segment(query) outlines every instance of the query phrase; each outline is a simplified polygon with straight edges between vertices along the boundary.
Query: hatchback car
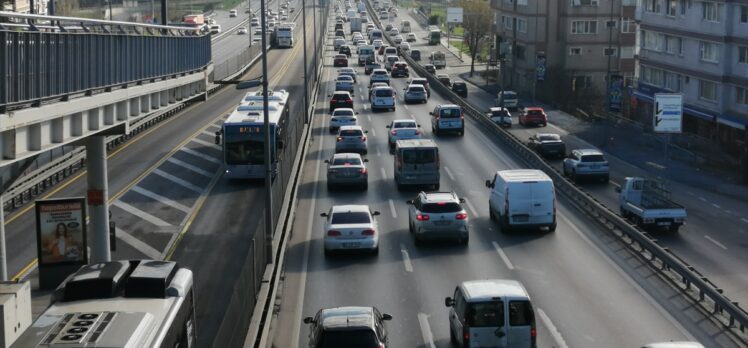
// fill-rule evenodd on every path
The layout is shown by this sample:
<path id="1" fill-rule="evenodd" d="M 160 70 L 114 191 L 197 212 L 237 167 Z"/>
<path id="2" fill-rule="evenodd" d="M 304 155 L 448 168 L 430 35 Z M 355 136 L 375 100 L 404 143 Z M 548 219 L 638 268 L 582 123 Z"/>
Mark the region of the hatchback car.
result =
<path id="1" fill-rule="evenodd" d="M 406 62 L 405 62 L 400 61 L 396 62 L 392 65 L 391 74 L 392 77 L 407 77 L 409 76 L 409 72 L 408 65 Z"/>
<path id="2" fill-rule="evenodd" d="M 365 163 L 369 160 L 362 159 L 360 155 L 356 153 L 337 153 L 330 159 L 324 162 L 328 164 L 327 171 L 327 188 L 330 190 L 338 186 L 355 186 L 365 191 L 368 187 L 368 172 Z"/>
<path id="3" fill-rule="evenodd" d="M 400 44 L 404 41 L 402 36 L 400 35 L 396 35 L 392 37 L 393 42 L 396 44 Z"/>
<path id="4" fill-rule="evenodd" d="M 539 125 L 545 127 L 547 124 L 547 116 L 543 109 L 539 107 L 528 107 L 521 111 L 518 119 L 518 123 L 524 126 Z"/>
<path id="5" fill-rule="evenodd" d="M 401 55 L 405 56 L 409 54 L 411 48 L 409 43 L 407 42 L 401 42 L 398 48 Z"/>
<path id="6" fill-rule="evenodd" d="M 564 158 L 566 150 L 564 142 L 558 134 L 550 133 L 537 133 L 529 138 L 528 147 L 529 147 L 543 156 L 548 157 L 557 157 Z"/>
<path id="7" fill-rule="evenodd" d="M 345 31 L 343 30 L 336 30 L 335 33 L 336 38 L 338 36 L 342 37 L 344 39 L 346 38 Z"/>
<path id="8" fill-rule="evenodd" d="M 423 66 L 425 70 L 429 73 L 434 74 L 436 74 L 436 69 L 435 65 L 431 64 L 427 64 Z"/>
<path id="9" fill-rule="evenodd" d="M 358 121 L 356 113 L 353 109 L 349 108 L 338 108 L 332 111 L 331 116 L 329 127 L 330 132 L 337 132 L 341 126 L 349 126 L 358 125 Z"/>
<path id="10" fill-rule="evenodd" d="M 436 135 L 446 132 L 458 132 L 461 136 L 464 135 L 464 117 L 460 106 L 453 104 L 442 104 L 435 107 L 434 111 L 430 112 L 432 123 L 432 132 Z"/>
<path id="11" fill-rule="evenodd" d="M 469 223 L 468 214 L 461 204 L 465 202 L 464 199 L 460 198 L 453 192 L 431 192 L 433 193 L 420 192 L 415 199 L 407 201 L 409 205 L 409 230 L 414 236 L 414 240 L 417 245 L 423 241 L 429 239 L 455 239 L 461 244 L 467 244 L 469 239 Z"/>
<path id="12" fill-rule="evenodd" d="M 379 50 L 383 45 L 383 41 L 379 39 L 376 39 L 372 41 L 372 44 L 376 50 Z"/>
<path id="13" fill-rule="evenodd" d="M 348 67 L 348 59 L 346 55 L 342 54 L 339 54 L 334 57 L 333 66 L 336 67 Z"/>
<path id="14" fill-rule="evenodd" d="M 326 217 L 324 236 L 324 246 L 325 256 L 330 256 L 332 252 L 336 251 L 353 250 L 367 250 L 375 254 L 378 254 L 379 246 L 378 226 L 375 216 L 381 214 L 377 211 L 372 212 L 368 205 L 338 205 L 331 208 L 328 212 L 320 214 L 322 217 Z"/>
<path id="15" fill-rule="evenodd" d="M 389 110 L 394 111 L 396 110 L 395 101 L 395 93 L 394 89 L 388 86 L 389 87 L 381 87 L 373 88 L 371 94 L 371 108 L 372 112 L 379 110 Z"/>
<path id="16" fill-rule="evenodd" d="M 335 153 L 352 152 L 360 153 L 365 155 L 368 151 L 368 142 L 366 134 L 369 131 L 364 131 L 361 126 L 356 125 L 354 126 L 340 126 L 336 140 Z"/>
<path id="17" fill-rule="evenodd" d="M 492 107 L 486 115 L 488 117 L 495 123 L 502 127 L 511 128 L 512 124 L 512 116 L 508 109 L 500 107 Z"/>
<path id="18" fill-rule="evenodd" d="M 339 75 L 335 81 L 335 91 L 347 91 L 351 93 L 352 96 L 354 93 L 355 85 L 354 80 L 351 76 L 347 75 Z"/>
<path id="19" fill-rule="evenodd" d="M 609 178 L 609 164 L 603 153 L 594 149 L 578 149 L 573 151 L 563 160 L 563 173 L 575 181 L 588 177 L 597 178 L 604 182 L 608 182 Z"/>
<path id="20" fill-rule="evenodd" d="M 338 53 L 346 55 L 346 57 L 350 57 L 352 53 L 351 52 L 350 46 L 346 45 L 341 45 L 338 50 Z"/>
<path id="21" fill-rule="evenodd" d="M 390 82 L 390 78 L 387 70 L 385 69 L 373 69 L 371 74 L 370 77 L 370 81 L 369 85 L 371 86 L 373 83 L 378 82 L 383 82 L 388 84 L 388 86 Z"/>
<path id="22" fill-rule="evenodd" d="M 422 85 L 410 85 L 404 89 L 405 93 L 403 98 L 405 103 L 427 103 L 428 97 L 426 90 Z"/>
<path id="23" fill-rule="evenodd" d="M 395 119 L 387 127 L 389 130 L 388 140 L 390 152 L 394 151 L 397 140 L 417 139 L 421 139 L 422 133 L 419 128 L 420 126 L 414 119 Z"/>
<path id="24" fill-rule="evenodd" d="M 454 92 L 458 95 L 463 98 L 467 98 L 468 96 L 468 91 L 466 83 L 463 81 L 455 81 L 452 83 L 451 90 Z"/>
<path id="25" fill-rule="evenodd" d="M 342 68 L 338 70 L 338 76 L 342 76 L 346 75 L 352 77 L 352 78 L 355 84 L 357 81 L 357 74 L 354 68 Z"/>
<path id="26" fill-rule="evenodd" d="M 425 89 L 427 93 L 427 97 L 430 97 L 430 85 L 427 79 L 417 77 L 409 79 L 407 85 L 422 85 Z"/>
<path id="27" fill-rule="evenodd" d="M 382 69 L 384 68 L 382 64 L 380 63 L 375 62 L 372 60 L 367 60 L 364 70 L 365 74 L 367 75 L 371 74 L 374 69 Z"/>
<path id="28" fill-rule="evenodd" d="M 408 33 L 406 36 L 406 41 L 409 42 L 415 42 L 417 39 L 415 34 L 413 33 Z"/>
<path id="29" fill-rule="evenodd" d="M 331 96 L 329 110 L 332 113 L 335 109 L 340 108 L 353 108 L 353 100 L 350 92 L 342 91 L 336 91 Z"/>
<path id="30" fill-rule="evenodd" d="M 304 317 L 304 323 L 311 324 L 309 338 L 309 348 L 345 347 L 368 348 L 388 348 L 388 334 L 384 321 L 392 320 L 392 316 L 386 313 L 382 314 L 374 307 L 338 307 L 334 308 L 322 309 L 313 317 Z"/>

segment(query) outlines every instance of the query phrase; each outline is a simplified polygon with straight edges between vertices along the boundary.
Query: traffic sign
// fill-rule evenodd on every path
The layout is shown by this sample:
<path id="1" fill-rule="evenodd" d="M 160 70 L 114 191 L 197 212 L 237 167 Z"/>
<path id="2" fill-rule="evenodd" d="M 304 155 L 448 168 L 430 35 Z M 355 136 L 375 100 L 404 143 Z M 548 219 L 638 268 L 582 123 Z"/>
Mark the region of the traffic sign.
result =
<path id="1" fill-rule="evenodd" d="M 682 116 L 683 102 L 681 94 L 655 94 L 653 125 L 654 131 L 660 133 L 682 133 Z"/>
<path id="2" fill-rule="evenodd" d="M 447 17 L 446 19 L 447 23 L 454 24 L 462 23 L 463 21 L 463 8 L 461 7 L 448 7 L 447 10 Z"/>

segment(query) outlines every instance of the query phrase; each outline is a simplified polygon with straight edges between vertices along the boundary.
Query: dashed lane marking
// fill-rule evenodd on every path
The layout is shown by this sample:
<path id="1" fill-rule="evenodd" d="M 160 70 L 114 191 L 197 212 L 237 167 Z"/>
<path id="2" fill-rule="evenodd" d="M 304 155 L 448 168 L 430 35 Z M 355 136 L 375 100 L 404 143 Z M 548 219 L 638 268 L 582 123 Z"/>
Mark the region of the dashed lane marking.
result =
<path id="1" fill-rule="evenodd" d="M 211 173 L 191 164 L 185 162 L 180 160 L 173 157 L 169 157 L 167 161 L 176 165 L 194 172 L 206 177 L 211 178 L 213 177 L 213 173 Z"/>
<path id="2" fill-rule="evenodd" d="M 479 217 L 479 213 L 478 212 L 470 202 L 471 201 L 466 199 L 465 202 L 471 212 L 474 217 Z"/>
<path id="3" fill-rule="evenodd" d="M 116 236 L 124 242 L 137 250 L 142 253 L 150 259 L 156 260 L 160 260 L 162 253 L 157 250 L 146 243 L 135 237 L 123 230 L 116 228 Z"/>
<path id="4" fill-rule="evenodd" d="M 214 157 L 185 147 L 179 150 L 194 156 L 198 157 L 217 164 L 220 164 L 221 162 L 220 160 Z"/>
<path id="5" fill-rule="evenodd" d="M 203 193 L 204 189 L 186 181 L 171 174 L 165 172 L 159 169 L 154 169 L 153 173 L 173 182 L 191 190 L 197 193 Z"/>
<path id="6" fill-rule="evenodd" d="M 500 256 L 503 261 L 506 265 L 509 270 L 514 270 L 514 266 L 513 265 L 498 243 L 494 240 L 492 243 L 497 252 Z"/>
<path id="7" fill-rule="evenodd" d="M 455 177 L 452 173 L 450 169 L 446 166 L 444 168 L 447 174 L 452 181 L 456 181 Z"/>
<path id="8" fill-rule="evenodd" d="M 708 240 L 719 247 L 725 250 L 729 249 L 723 244 L 714 239 L 708 235 L 704 235 L 704 238 Z"/>
<path id="9" fill-rule="evenodd" d="M 418 313 L 418 320 L 424 343 L 430 348 L 436 348 L 433 340 L 433 335 L 431 331 L 430 326 L 428 322 L 428 316 L 423 313 Z"/>
<path id="10" fill-rule="evenodd" d="M 136 185 L 131 188 L 131 190 L 165 204 L 169 206 L 184 212 L 187 213 L 191 212 L 191 208 L 184 205 L 169 198 L 160 195 L 156 193 L 138 186 Z"/>
<path id="11" fill-rule="evenodd" d="M 400 244 L 400 250 L 403 257 L 404 269 L 405 267 L 406 272 L 413 272 L 413 268 L 411 260 L 407 251 L 404 245 L 405 244 Z"/>
<path id="12" fill-rule="evenodd" d="M 204 145 L 210 148 L 219 147 L 219 145 L 197 138 L 193 138 L 191 141 L 196 143 Z"/>
<path id="13" fill-rule="evenodd" d="M 392 216 L 396 219 L 398 217 L 397 214 L 396 208 L 393 200 L 391 199 L 388 200 L 388 201 Z"/>
<path id="14" fill-rule="evenodd" d="M 153 224 L 160 227 L 168 227 L 173 225 L 161 219 L 130 205 L 119 200 L 112 202 L 112 204 L 126 211 L 131 214 L 136 216 Z"/>
<path id="15" fill-rule="evenodd" d="M 537 311 L 541 319 L 553 338 L 556 344 L 556 347 L 561 348 L 569 348 L 562 336 L 560 332 L 552 322 L 548 316 L 541 308 L 537 308 Z"/>
<path id="16" fill-rule="evenodd" d="M 387 179 L 385 178 L 387 177 L 385 169 L 380 167 L 380 169 L 382 176 L 383 179 Z"/>

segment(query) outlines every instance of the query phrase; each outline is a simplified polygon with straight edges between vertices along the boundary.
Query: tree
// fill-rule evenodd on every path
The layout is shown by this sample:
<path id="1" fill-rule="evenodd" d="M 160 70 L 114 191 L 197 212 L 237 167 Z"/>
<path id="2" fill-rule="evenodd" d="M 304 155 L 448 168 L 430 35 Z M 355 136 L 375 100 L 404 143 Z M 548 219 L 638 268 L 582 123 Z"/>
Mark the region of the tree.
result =
<path id="1" fill-rule="evenodd" d="M 485 42 L 489 37 L 491 30 L 493 18 L 493 12 L 490 7 L 488 2 L 483 0 L 461 0 L 459 4 L 463 9 L 463 21 L 462 26 L 464 29 L 464 42 L 468 45 L 468 49 L 471 57 L 471 64 L 470 75 L 472 78 L 474 71 L 474 64 L 477 56 L 480 52 Z"/>

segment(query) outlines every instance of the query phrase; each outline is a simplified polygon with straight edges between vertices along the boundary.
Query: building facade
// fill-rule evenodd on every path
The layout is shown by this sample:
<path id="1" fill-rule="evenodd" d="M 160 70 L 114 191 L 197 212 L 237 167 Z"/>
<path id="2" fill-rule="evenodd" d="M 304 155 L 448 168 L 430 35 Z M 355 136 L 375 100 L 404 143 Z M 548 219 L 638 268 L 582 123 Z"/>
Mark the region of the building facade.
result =
<path id="1" fill-rule="evenodd" d="M 726 152 L 737 154 L 746 145 L 746 126 L 748 122 L 748 0 L 720 1 L 674 0 L 641 0 L 641 5 L 637 10 L 637 20 L 639 24 L 636 78 L 637 82 L 633 90 L 636 116 L 641 122 L 651 122 L 653 110 L 652 102 L 654 93 L 681 93 L 684 98 L 683 128 L 685 133 L 695 134 L 719 143 Z"/>
<path id="2" fill-rule="evenodd" d="M 535 93 L 538 86 L 553 78 L 562 79 L 566 88 L 577 91 L 586 90 L 605 96 L 608 75 L 620 75 L 631 81 L 634 73 L 634 56 L 636 40 L 635 0 L 492 0 L 497 40 L 505 42 L 509 49 L 503 71 L 503 84 L 524 93 Z M 546 76 L 539 76 L 538 69 L 544 70 Z"/>

